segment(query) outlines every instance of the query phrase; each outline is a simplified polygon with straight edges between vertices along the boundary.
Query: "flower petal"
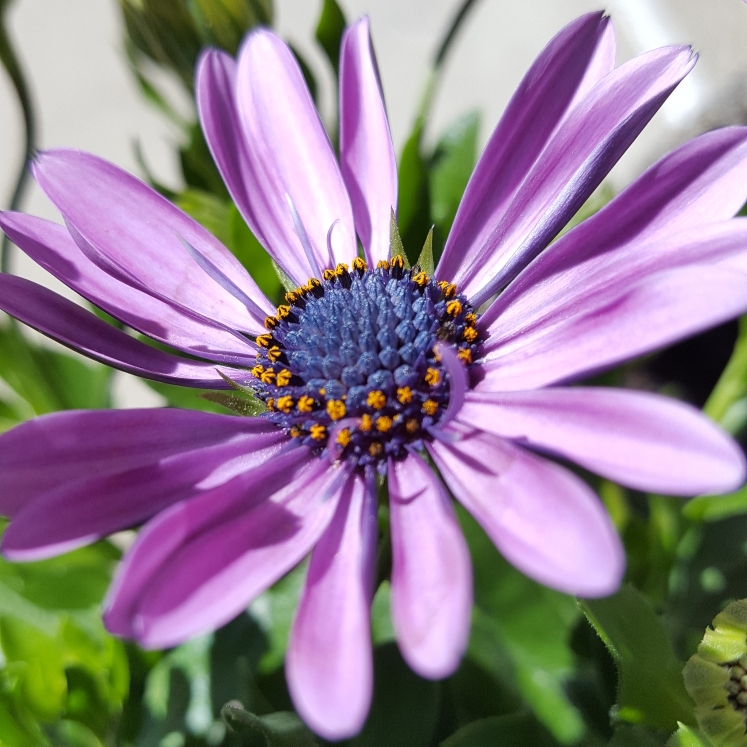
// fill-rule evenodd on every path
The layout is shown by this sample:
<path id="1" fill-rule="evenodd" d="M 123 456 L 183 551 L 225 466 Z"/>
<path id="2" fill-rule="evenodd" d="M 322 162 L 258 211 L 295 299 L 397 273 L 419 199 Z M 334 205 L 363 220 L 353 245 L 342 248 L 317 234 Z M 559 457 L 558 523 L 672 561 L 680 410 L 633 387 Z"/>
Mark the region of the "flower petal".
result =
<path id="1" fill-rule="evenodd" d="M 108 324 L 80 306 L 37 284 L 20 277 L 0 274 L 0 309 L 46 335 L 91 358 L 127 372 L 154 380 L 186 386 L 225 389 L 229 387 L 212 364 L 187 360 L 149 346 Z M 242 380 L 247 378 L 247 371 L 221 366 L 221 370 L 234 379 Z"/>
<path id="2" fill-rule="evenodd" d="M 173 305 L 162 301 L 114 278 L 98 267 L 87 258 L 64 227 L 42 219 L 20 213 L 0 213 L 0 225 L 11 240 L 37 263 L 79 294 L 129 326 L 167 345 L 195 356 L 221 361 L 252 365 L 256 355 L 254 347 L 217 325 L 191 315 Z"/>
<path id="3" fill-rule="evenodd" d="M 692 234 L 692 230 L 719 223 L 726 227 L 747 198 L 747 127 L 731 127 L 707 133 L 685 144 L 657 162 L 599 212 L 576 227 L 545 250 L 516 278 L 483 315 L 481 324 L 488 326 L 500 316 L 502 330 L 511 327 L 511 318 L 524 319 L 532 307 L 535 311 L 554 303 L 555 294 L 574 293 L 587 286 L 590 276 L 604 271 L 617 282 L 622 274 L 643 261 L 655 263 L 658 269 L 697 261 L 699 251 L 708 252 L 707 243 L 690 252 L 681 251 L 701 237 L 705 243 L 711 240 L 705 229 Z"/>
<path id="4" fill-rule="evenodd" d="M 573 110 L 563 122 L 530 170 L 505 211 L 492 222 L 490 234 L 478 245 L 470 246 L 470 254 L 453 279 L 477 307 L 504 286 L 543 249 L 547 246 L 593 191 L 694 64 L 689 48 L 673 47 L 653 51 L 638 57 L 605 76 Z"/>
<path id="5" fill-rule="evenodd" d="M 196 498 L 174 505 L 147 525 L 125 557 L 106 604 L 105 623 L 117 635 L 136 638 L 146 648 L 166 648 L 226 623 L 307 554 L 334 515 L 345 473 L 308 454 L 308 450 L 300 448 L 273 459 Z"/>
<path id="6" fill-rule="evenodd" d="M 562 467 L 524 451 L 494 436 L 469 429 L 462 432 L 463 439 L 450 444 L 433 442 L 428 448 L 449 487 L 456 497 L 479 522 L 504 556 L 522 572 L 541 583 L 567 593 L 585 597 L 607 596 L 618 588 L 623 575 L 625 558 L 621 542 L 602 504 L 585 483 Z"/>
<path id="7" fill-rule="evenodd" d="M 268 248 L 294 254 L 303 265 L 303 247 L 299 229 L 302 224 L 310 244 L 310 252 L 302 275 L 297 267 L 288 267 L 291 277 L 301 285 L 310 275 L 319 277 L 322 270 L 339 262 L 349 263 L 357 256 L 351 206 L 333 151 L 294 56 L 285 43 L 267 29 L 257 29 L 249 34 L 239 54 L 236 96 L 251 168 L 244 175 L 253 188 L 250 208 Z M 296 222 L 290 204 L 298 215 Z"/>
<path id="8" fill-rule="evenodd" d="M 359 732 L 368 714 L 372 695 L 373 673 L 370 622 L 370 607 L 378 531 L 376 496 L 361 476 L 353 476 L 348 480 L 333 519 L 313 551 L 305 585 L 290 635 L 285 664 L 286 677 L 294 705 L 305 722 L 317 733 L 329 740 L 345 739 Z"/>
<path id="9" fill-rule="evenodd" d="M 273 308 L 235 257 L 205 229 L 147 185 L 116 166 L 90 154 L 60 148 L 39 154 L 31 168 L 38 183 L 66 220 L 94 250 L 123 270 L 148 289 L 202 315 L 233 328 L 258 334 L 262 332 L 264 317 L 273 313 Z M 208 276 L 187 253 L 180 239 L 195 247 L 216 266 L 256 304 L 254 308 L 247 308 Z"/>
<path id="10" fill-rule="evenodd" d="M 264 436 L 278 431 L 276 427 L 261 418 L 246 418 L 170 408 L 151 409 L 70 411 L 48 414 L 23 423 L 0 436 L 0 472 L 3 476 L 3 490 L 0 496 L 0 514 L 11 517 L 20 509 L 43 494 L 59 486 L 128 471 L 155 463 L 181 453 L 192 452 L 246 436 Z"/>
<path id="11" fill-rule="evenodd" d="M 393 622 L 402 655 L 412 669 L 422 676 L 433 679 L 443 678 L 455 671 L 466 648 L 470 629 L 472 598 L 471 566 L 468 549 L 449 499 L 442 485 L 426 463 L 417 455 L 411 454 L 403 461 L 389 462 L 389 481 L 392 547 L 392 577 L 391 600 Z"/>
<path id="12" fill-rule="evenodd" d="M 612 480 L 639 490 L 681 495 L 729 492 L 739 487 L 745 480 L 745 458 L 738 446 L 730 437 L 693 407 L 658 395 L 606 388 L 579 387 L 575 388 L 555 388 L 524 392 L 469 394 L 457 418 L 469 426 L 562 456 Z"/>
<path id="13" fill-rule="evenodd" d="M 614 284 L 589 298 L 579 298 L 574 306 L 565 313 L 558 308 L 550 308 L 546 318 L 488 352 L 482 364 L 484 379 L 477 387 L 482 391 L 524 390 L 580 378 L 702 331 L 743 313 L 747 308 L 747 274 L 721 267 L 704 264 L 687 266 L 651 274 L 634 284 L 617 289 Z"/>
<path id="14" fill-rule="evenodd" d="M 340 59 L 340 156 L 342 173 L 352 204 L 356 228 L 370 266 L 375 267 L 378 261 L 388 259 L 390 250 L 390 224 L 392 210 L 397 210 L 397 166 L 375 57 L 371 41 L 368 17 L 364 17 L 348 28 L 343 36 Z"/>
<path id="15" fill-rule="evenodd" d="M 14 561 L 38 560 L 54 556 L 97 540 L 112 533 L 142 523 L 174 503 L 200 494 L 265 461 L 277 453 L 286 436 L 277 429 L 273 432 L 236 437 L 218 445 L 176 454 L 127 471 L 60 485 L 24 506 L 13 518 L 2 539 L 2 554 Z"/>
<path id="16" fill-rule="evenodd" d="M 612 24 L 599 11 L 576 19 L 559 32 L 547 45 L 527 72 L 513 96 L 478 162 L 461 201 L 436 274 L 441 279 L 462 278 L 464 267 L 487 239 L 515 196 L 533 163 L 537 160 L 558 127 L 580 99 L 586 95 L 591 87 L 613 70 L 615 61 L 615 42 Z"/>

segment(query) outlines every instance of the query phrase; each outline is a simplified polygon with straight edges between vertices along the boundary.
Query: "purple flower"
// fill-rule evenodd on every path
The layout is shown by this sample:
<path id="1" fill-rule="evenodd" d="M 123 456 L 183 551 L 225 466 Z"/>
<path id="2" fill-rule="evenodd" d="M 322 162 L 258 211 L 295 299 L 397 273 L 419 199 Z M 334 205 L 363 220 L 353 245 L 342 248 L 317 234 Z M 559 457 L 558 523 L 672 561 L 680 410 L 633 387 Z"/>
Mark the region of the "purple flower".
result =
<path id="1" fill-rule="evenodd" d="M 747 310 L 747 223 L 733 217 L 747 194 L 747 128 L 730 128 L 702 135 L 657 163 L 601 211 L 553 243 L 558 233 L 695 63 L 688 47 L 658 49 L 614 69 L 615 43 L 609 20 L 597 12 L 574 21 L 552 40 L 522 81 L 474 171 L 434 278 L 389 255 L 390 214 L 398 199 L 395 159 L 365 18 L 346 31 L 341 58 L 341 164 L 337 162 L 290 49 L 267 29 L 249 34 L 236 61 L 216 50 L 203 55 L 196 80 L 203 131 L 230 192 L 255 235 L 298 287 L 276 311 L 234 257 L 210 234 L 136 178 L 89 154 L 62 149 L 41 154 L 34 164 L 34 177 L 64 217 L 64 227 L 22 214 L 4 213 L 0 225 L 19 247 L 71 288 L 130 327 L 188 356 L 149 347 L 47 289 L 12 275 L 0 276 L 0 309 L 92 358 L 151 379 L 198 387 L 229 388 L 224 376 L 252 389 L 270 409 L 257 418 L 165 409 L 58 413 L 25 423 L 0 437 L 1 511 L 13 519 L 2 542 L 5 556 L 19 561 L 48 557 L 136 524 L 146 523 L 123 561 L 105 605 L 108 629 L 148 647 L 168 647 L 228 621 L 310 552 L 309 570 L 289 642 L 285 669 L 293 700 L 304 719 L 327 739 L 352 735 L 362 726 L 371 700 L 372 666 L 369 617 L 377 536 L 377 475 L 388 473 L 392 547 L 391 604 L 397 640 L 407 663 L 423 677 L 442 678 L 456 669 L 468 639 L 472 594 L 469 556 L 446 487 L 475 516 L 503 554 L 527 575 L 565 592 L 591 598 L 617 589 L 625 566 L 622 545 L 600 501 L 580 478 L 538 453 L 550 453 L 635 489 L 683 495 L 733 490 L 746 476 L 743 455 L 728 437 L 689 406 L 656 395 L 566 384 L 729 319 Z M 441 472 L 439 478 L 420 454 L 424 449 Z"/>

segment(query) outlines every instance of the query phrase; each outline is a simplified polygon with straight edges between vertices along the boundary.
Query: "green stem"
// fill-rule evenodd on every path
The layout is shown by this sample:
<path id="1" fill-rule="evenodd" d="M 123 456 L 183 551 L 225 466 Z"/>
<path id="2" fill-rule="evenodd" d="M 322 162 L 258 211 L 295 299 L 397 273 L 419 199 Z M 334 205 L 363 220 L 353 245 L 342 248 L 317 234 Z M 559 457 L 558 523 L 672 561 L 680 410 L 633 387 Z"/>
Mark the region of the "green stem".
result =
<path id="1" fill-rule="evenodd" d="M 28 164 L 34 153 L 36 134 L 35 121 L 32 102 L 23 72 L 10 40 L 6 27 L 6 17 L 5 12 L 8 6 L 7 0 L 0 0 L 0 61 L 8 73 L 14 87 L 22 109 L 25 128 L 25 149 L 9 208 L 16 211 L 20 205 L 28 180 L 29 173 Z M 8 237 L 4 234 L 0 248 L 0 271 L 8 273 L 10 264 L 11 243 Z"/>

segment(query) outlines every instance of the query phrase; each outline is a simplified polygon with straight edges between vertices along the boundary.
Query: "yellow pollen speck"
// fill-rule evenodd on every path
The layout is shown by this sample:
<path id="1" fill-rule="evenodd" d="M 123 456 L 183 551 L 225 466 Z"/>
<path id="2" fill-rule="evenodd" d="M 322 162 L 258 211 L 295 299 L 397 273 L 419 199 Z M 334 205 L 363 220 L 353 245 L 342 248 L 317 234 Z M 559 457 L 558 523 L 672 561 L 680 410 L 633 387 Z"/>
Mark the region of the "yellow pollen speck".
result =
<path id="1" fill-rule="evenodd" d="M 277 326 L 278 322 L 276 318 L 272 316 L 267 316 L 264 321 L 264 326 L 269 330 L 273 330 Z"/>
<path id="2" fill-rule="evenodd" d="M 270 334 L 259 335 L 256 339 L 256 344 L 260 347 L 266 348 L 269 347 L 273 340 L 272 335 Z"/>
<path id="3" fill-rule="evenodd" d="M 344 448 L 350 444 L 351 440 L 351 431 L 347 428 L 343 428 L 337 435 L 336 441 L 338 445 L 342 446 Z"/>
<path id="4" fill-rule="evenodd" d="M 419 423 L 417 419 L 411 417 L 406 423 L 405 427 L 408 433 L 412 434 L 416 432 L 419 428 Z"/>
<path id="5" fill-rule="evenodd" d="M 439 370 L 434 368 L 428 368 L 424 377 L 427 384 L 431 386 L 435 386 L 439 384 L 441 380 L 441 374 Z"/>
<path id="6" fill-rule="evenodd" d="M 270 361 L 274 363 L 279 359 L 282 353 L 278 345 L 273 345 L 267 352 L 267 356 Z"/>
<path id="7" fill-rule="evenodd" d="M 252 376 L 253 374 L 256 378 L 260 378 L 264 371 L 264 367 L 261 365 L 255 365 L 251 370 Z"/>
<path id="8" fill-rule="evenodd" d="M 298 402 L 298 409 L 300 412 L 307 413 L 311 412 L 315 403 L 315 400 L 307 395 L 303 395 Z"/>
<path id="9" fill-rule="evenodd" d="M 451 284 L 446 281 L 441 281 L 437 284 L 441 290 L 444 297 L 448 298 L 456 294 L 456 284 Z"/>
<path id="10" fill-rule="evenodd" d="M 376 457 L 381 455 L 383 451 L 383 447 L 381 443 L 377 442 L 374 442 L 370 444 L 368 451 L 372 457 Z"/>
<path id="11" fill-rule="evenodd" d="M 405 265 L 404 258 L 400 255 L 396 255 L 390 259 L 390 267 L 393 268 L 403 269 Z"/>
<path id="12" fill-rule="evenodd" d="M 377 264 L 377 269 L 381 269 L 388 270 L 390 266 L 390 265 L 389 261 L 385 260 L 379 260 Z"/>
<path id="13" fill-rule="evenodd" d="M 282 369 L 277 375 L 276 382 L 277 386 L 284 386 L 288 385 L 292 377 L 292 375 L 290 371 L 286 369 Z"/>
<path id="14" fill-rule="evenodd" d="M 335 274 L 339 276 L 343 274 L 348 271 L 349 268 L 347 264 L 343 263 L 338 263 L 335 269 Z"/>
<path id="15" fill-rule="evenodd" d="M 365 272 L 367 269 L 367 264 L 364 259 L 360 258 L 361 257 L 357 257 L 353 260 L 352 265 L 353 269 L 360 272 Z"/>
<path id="16" fill-rule="evenodd" d="M 273 411 L 275 408 L 275 399 L 273 398 L 269 398 L 266 403 L 266 405 L 269 411 Z"/>
<path id="17" fill-rule="evenodd" d="M 277 317 L 282 318 L 280 319 L 286 318 L 290 314 L 291 310 L 289 306 L 285 305 L 282 305 L 277 308 Z"/>
<path id="18" fill-rule="evenodd" d="M 326 427 L 322 425 L 318 424 L 311 425 L 310 434 L 312 439 L 319 441 L 323 440 L 326 436 Z"/>
<path id="19" fill-rule="evenodd" d="M 297 438 L 302 435 L 302 431 L 299 427 L 295 426 L 293 426 L 290 430 L 290 436 L 293 438 Z"/>
<path id="20" fill-rule="evenodd" d="M 331 400 L 327 402 L 327 412 L 333 421 L 339 420 L 345 416 L 346 412 L 346 405 L 340 400 Z"/>
<path id="21" fill-rule="evenodd" d="M 393 422 L 391 417 L 381 415 L 383 416 L 378 417 L 376 421 L 376 429 L 381 432 L 384 433 L 388 432 L 391 429 Z"/>
<path id="22" fill-rule="evenodd" d="M 298 298 L 298 293 L 295 291 L 287 291 L 284 297 L 287 303 L 293 305 Z"/>
<path id="23" fill-rule="evenodd" d="M 425 286 L 429 280 L 428 275 L 423 271 L 421 271 L 412 276 L 412 280 L 421 287 Z"/>
<path id="24" fill-rule="evenodd" d="M 322 274 L 322 276 L 325 281 L 329 281 L 336 277 L 336 274 L 334 270 L 330 269 L 325 269 Z"/>
<path id="25" fill-rule="evenodd" d="M 477 319 L 477 315 L 473 312 L 469 313 L 465 316 L 465 323 L 469 325 L 473 325 L 476 323 Z"/>
<path id="26" fill-rule="evenodd" d="M 462 303 L 458 300 L 453 300 L 447 303 L 446 308 L 447 313 L 452 316 L 458 316 L 462 311 Z"/>
<path id="27" fill-rule="evenodd" d="M 430 416 L 434 415 L 437 411 L 439 406 L 434 400 L 428 399 L 423 404 L 422 409 L 426 414 Z"/>
<path id="28" fill-rule="evenodd" d="M 289 395 L 285 395 L 277 399 L 277 409 L 284 413 L 288 413 L 292 408 L 294 404 L 293 398 Z"/>
<path id="29" fill-rule="evenodd" d="M 397 397 L 398 401 L 402 404 L 409 404 L 412 400 L 412 392 L 411 388 L 406 386 L 397 390 Z"/>
<path id="30" fill-rule="evenodd" d="M 461 361 L 467 364 L 472 364 L 472 356 L 471 351 L 467 348 L 463 348 L 458 351 L 457 356 Z"/>
<path id="31" fill-rule="evenodd" d="M 478 335 L 477 331 L 472 327 L 466 327 L 463 332 L 463 338 L 468 342 L 473 342 L 477 339 Z"/>
<path id="32" fill-rule="evenodd" d="M 306 288 L 308 292 L 312 292 L 314 288 L 321 286 L 321 281 L 313 276 L 307 281 Z"/>
<path id="33" fill-rule="evenodd" d="M 275 371 L 267 369 L 263 372 L 260 377 L 261 381 L 266 384 L 272 384 L 275 378 Z"/>
<path id="34" fill-rule="evenodd" d="M 368 405 L 376 410 L 381 410 L 386 404 L 386 397 L 384 393 L 379 390 L 374 390 L 368 394 L 367 401 Z"/>
<path id="35" fill-rule="evenodd" d="M 373 421 L 370 415 L 366 414 L 361 416 L 359 427 L 361 431 L 367 432 L 371 430 L 373 425 Z"/>

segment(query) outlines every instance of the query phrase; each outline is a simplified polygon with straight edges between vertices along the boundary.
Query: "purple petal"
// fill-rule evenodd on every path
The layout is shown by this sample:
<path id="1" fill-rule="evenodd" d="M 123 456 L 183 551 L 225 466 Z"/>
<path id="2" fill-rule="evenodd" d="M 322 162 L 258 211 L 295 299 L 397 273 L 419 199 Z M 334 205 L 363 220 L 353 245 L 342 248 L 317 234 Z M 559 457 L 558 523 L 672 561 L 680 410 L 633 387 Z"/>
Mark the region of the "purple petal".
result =
<path id="1" fill-rule="evenodd" d="M 391 211 L 397 209 L 397 166 L 374 53 L 371 42 L 368 17 L 364 17 L 348 28 L 343 37 L 340 59 L 340 136 L 341 170 L 352 204 L 356 228 L 370 266 L 375 267 L 378 261 L 388 259 L 389 255 Z"/>
<path id="2" fill-rule="evenodd" d="M 691 406 L 653 394 L 603 388 L 581 387 L 505 393 L 470 393 L 458 416 L 460 421 L 475 428 L 562 456 L 606 477 L 639 490 L 682 495 L 730 492 L 739 487 L 745 480 L 745 459 L 737 444 L 725 433 Z"/>
<path id="3" fill-rule="evenodd" d="M 317 268 L 324 269 L 340 262 L 350 263 L 356 257 L 356 246 L 350 202 L 332 149 L 294 56 L 285 43 L 267 29 L 258 29 L 249 34 L 240 51 L 236 87 L 237 106 L 243 129 L 245 146 L 250 167 L 243 174 L 247 186 L 246 193 L 250 201 L 247 220 L 256 222 L 258 233 L 267 248 L 296 258 L 295 265 L 287 268 L 292 278 L 302 284 Z M 304 262 L 304 254 L 288 203 L 289 197 L 307 233 L 316 263 Z M 331 235 L 331 252 L 327 245 L 328 234 L 335 221 L 340 221 Z"/>
<path id="4" fill-rule="evenodd" d="M 439 342 L 436 346 L 436 351 L 441 357 L 442 364 L 449 378 L 449 400 L 447 408 L 441 417 L 438 424 L 439 428 L 443 427 L 457 415 L 464 401 L 465 395 L 469 387 L 468 375 L 466 367 L 458 357 L 455 346 Z"/>
<path id="5" fill-rule="evenodd" d="M 421 676 L 433 679 L 443 678 L 455 671 L 466 648 L 469 635 L 472 603 L 472 579 L 469 552 L 449 499 L 440 482 L 420 456 L 412 454 L 403 461 L 389 463 L 389 477 L 392 549 L 392 582 L 391 595 L 392 617 L 399 647 L 409 666 Z"/>
<path id="6" fill-rule="evenodd" d="M 301 448 L 277 457 L 196 498 L 177 504 L 149 522 L 125 557 L 106 605 L 105 621 L 109 629 L 118 635 L 135 638 L 146 648 L 166 648 L 224 624 L 297 563 L 309 552 L 332 518 L 338 501 L 345 472 L 328 466 L 327 462 L 311 456 Z"/>
<path id="7" fill-rule="evenodd" d="M 0 436 L 0 472 L 3 476 L 3 491 L 0 497 L 0 513 L 11 518 L 20 508 L 57 486 L 127 471 L 152 464 L 177 454 L 208 448 L 247 435 L 265 435 L 278 430 L 263 418 L 245 418 L 169 408 L 91 411 L 71 411 L 48 414 L 25 422 Z"/>
<path id="8" fill-rule="evenodd" d="M 370 607 L 378 528 L 375 490 L 368 488 L 360 475 L 349 478 L 333 519 L 313 551 L 306 582 L 291 632 L 285 663 L 286 677 L 294 705 L 305 722 L 317 733 L 329 740 L 340 740 L 354 735 L 360 731 L 370 707 L 373 679 L 370 621 Z"/>
<path id="9" fill-rule="evenodd" d="M 103 321 L 78 305 L 39 285 L 20 277 L 0 273 L 0 309 L 46 335 L 91 358 L 127 372 L 150 379 L 187 386 L 224 389 L 229 387 L 212 364 L 187 360 L 146 345 Z M 244 380 L 247 375 L 247 371 L 221 366 L 221 370 L 233 379 Z"/>
<path id="10" fill-rule="evenodd" d="M 653 259 L 661 267 L 685 264 L 679 247 L 693 243 L 689 231 L 705 225 L 728 221 L 747 199 L 747 128 L 733 127 L 707 133 L 691 141 L 664 157 L 599 212 L 575 228 L 541 253 L 491 306 L 482 318 L 482 324 L 488 326 L 501 315 L 505 329 L 506 314 L 524 317 L 530 307 L 546 309 L 554 293 L 561 291 L 572 292 L 588 282 L 589 275 L 603 270 L 616 279 L 634 263 Z M 684 236 L 686 240 L 673 244 L 673 235 Z M 697 261 L 697 251 L 688 256 L 687 261 Z M 668 264 L 661 265 L 662 254 L 668 258 Z M 708 251 L 705 244 L 697 249 Z"/>
<path id="11" fill-rule="evenodd" d="M 13 518 L 2 539 L 2 554 L 14 561 L 38 560 L 54 556 L 97 540 L 112 533 L 144 522 L 174 503 L 200 494 L 265 461 L 277 453 L 286 438 L 279 429 L 273 428 L 271 432 L 227 438 L 225 443 L 169 456 L 124 472 L 63 483 L 24 506 Z"/>
<path id="12" fill-rule="evenodd" d="M 61 149 L 40 153 L 32 167 L 38 183 L 66 220 L 95 251 L 127 273 L 144 287 L 197 313 L 233 328 L 258 334 L 262 332 L 264 316 L 273 313 L 273 308 L 235 257 L 207 231 L 147 185 L 114 165 L 87 153 Z M 249 309 L 224 290 L 192 261 L 181 243 L 180 237 L 194 246 L 252 299 L 256 305 Z"/>
<path id="13" fill-rule="evenodd" d="M 520 570 L 537 581 L 566 593 L 584 597 L 607 596 L 618 588 L 623 575 L 625 556 L 620 540 L 602 504 L 585 483 L 565 469 L 513 446 L 508 442 L 478 431 L 466 430 L 463 439 L 451 444 L 436 442 L 429 445 L 429 450 L 453 494 L 478 521 L 504 556 Z"/>
<path id="14" fill-rule="evenodd" d="M 599 11 L 578 18 L 558 33 L 543 50 L 523 79 L 493 133 L 474 171 L 460 205 L 437 272 L 439 278 L 450 280 L 462 276 L 463 266 L 469 263 L 488 237 L 516 194 L 531 167 L 535 163 L 562 121 L 592 86 L 613 70 L 615 61 L 615 40 L 611 23 Z"/>
<path id="15" fill-rule="evenodd" d="M 0 214 L 0 225 L 12 241 L 37 263 L 82 296 L 129 326 L 165 344 L 196 356 L 236 363 L 241 362 L 251 365 L 256 356 L 247 340 L 244 344 L 234 335 L 205 320 L 200 320 L 174 306 L 117 280 L 99 268 L 86 257 L 64 227 L 29 215 L 8 212 Z"/>
<path id="16" fill-rule="evenodd" d="M 492 221 L 490 234 L 479 245 L 470 246 L 470 255 L 461 265 L 453 280 L 475 305 L 480 305 L 509 281 L 552 240 L 606 175 L 676 86 L 695 64 L 688 47 L 660 49 L 637 57 L 609 74 L 595 86 L 562 123 L 543 152 L 528 172 L 524 181 L 503 213 Z"/>
<path id="17" fill-rule="evenodd" d="M 478 386 L 481 391 L 525 390 L 582 377 L 702 331 L 743 313 L 747 308 L 747 274 L 705 264 L 687 266 L 655 273 L 632 285 L 617 290 L 613 283 L 602 292 L 577 299 L 576 304 L 564 312 L 558 307 L 550 307 L 545 318 L 491 350 L 483 362 L 484 379 Z"/>

